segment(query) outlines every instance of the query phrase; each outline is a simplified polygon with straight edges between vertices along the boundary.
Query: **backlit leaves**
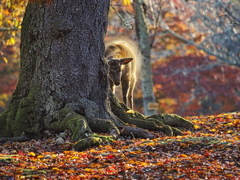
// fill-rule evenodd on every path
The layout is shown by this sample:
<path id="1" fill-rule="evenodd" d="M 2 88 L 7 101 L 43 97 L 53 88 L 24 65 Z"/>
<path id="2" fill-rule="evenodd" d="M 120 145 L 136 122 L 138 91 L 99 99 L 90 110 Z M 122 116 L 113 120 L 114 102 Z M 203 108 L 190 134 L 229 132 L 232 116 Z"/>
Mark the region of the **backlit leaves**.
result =
<path id="1" fill-rule="evenodd" d="M 131 4 L 130 0 L 124 0 L 124 5 L 130 5 Z"/>

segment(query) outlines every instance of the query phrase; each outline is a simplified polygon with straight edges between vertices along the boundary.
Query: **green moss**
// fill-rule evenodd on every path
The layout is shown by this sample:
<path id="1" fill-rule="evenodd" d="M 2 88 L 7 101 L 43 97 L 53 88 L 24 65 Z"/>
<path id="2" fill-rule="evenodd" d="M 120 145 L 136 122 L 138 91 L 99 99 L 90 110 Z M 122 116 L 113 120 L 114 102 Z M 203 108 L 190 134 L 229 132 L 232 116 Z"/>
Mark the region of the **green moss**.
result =
<path id="1" fill-rule="evenodd" d="M 88 148 L 100 145 L 102 143 L 102 139 L 98 137 L 89 137 L 84 139 L 83 139 L 79 141 L 74 145 L 74 149 L 78 151 L 83 150 L 87 148 Z"/>
<path id="2" fill-rule="evenodd" d="M 14 122 L 18 108 L 19 104 L 19 102 L 17 101 L 13 102 L 11 102 L 7 110 L 6 112 L 5 110 L 3 117 L 3 121 L 5 121 L 4 126 L 6 127 L 4 127 L 5 129 L 4 136 L 13 136 L 14 133 L 13 132 L 12 125 Z"/>
<path id="3" fill-rule="evenodd" d="M 92 133 L 91 129 L 90 129 L 86 120 L 84 117 L 78 114 L 74 114 L 69 117 L 66 117 L 66 127 L 71 130 L 72 134 L 71 142 L 76 142 L 78 140 L 86 137 L 87 136 Z"/>
<path id="4" fill-rule="evenodd" d="M 88 119 L 89 125 L 91 129 L 95 132 L 101 132 L 108 133 L 113 129 L 117 129 L 117 128 L 113 122 L 111 120 L 107 119 L 91 118 L 92 119 Z"/>
<path id="5" fill-rule="evenodd" d="M 172 131 L 174 136 L 179 136 L 183 134 L 184 133 L 180 132 L 182 131 L 174 127 L 171 127 Z"/>
<path id="6" fill-rule="evenodd" d="M 87 122 L 84 116 L 78 114 L 74 112 L 71 108 L 67 107 L 65 107 L 60 110 L 55 112 L 53 116 L 54 117 L 50 117 L 45 120 L 45 125 L 47 129 L 57 131 L 65 131 L 67 128 L 72 134 L 71 141 L 74 142 L 79 141 L 77 140 L 87 137 L 90 133 L 91 135 L 92 131 L 89 127 Z"/>
<path id="7" fill-rule="evenodd" d="M 189 121 L 178 115 L 174 114 L 162 114 L 163 118 L 164 117 L 163 119 L 165 124 L 176 127 L 180 127 L 182 128 L 189 129 L 193 128 L 194 125 Z"/>
<path id="8" fill-rule="evenodd" d="M 0 130 L 0 137 L 6 136 L 7 132 L 6 134 L 6 126 L 7 122 L 6 124 L 7 116 L 7 111 L 6 111 L 0 115 L 0 125 L 1 123 Z"/>
<path id="9" fill-rule="evenodd" d="M 28 98 L 23 98 L 19 105 L 19 107 L 16 114 L 15 119 L 13 123 L 11 123 L 12 131 L 13 129 L 14 136 L 19 136 L 24 132 L 27 134 L 33 134 L 37 135 L 38 133 L 39 128 L 39 124 L 37 121 L 34 107 L 29 104 L 27 104 L 28 100 L 25 100 Z"/>
<path id="10" fill-rule="evenodd" d="M 1 128 L 0 130 L 1 136 L 19 136 L 24 132 L 26 133 L 37 134 L 39 128 L 39 124 L 37 123 L 36 122 L 36 117 L 34 113 L 34 106 L 31 106 L 30 103 L 29 99 L 25 97 L 26 98 L 22 98 L 20 102 L 18 101 L 11 102 L 10 106 L 9 107 L 0 117 Z"/>
<path id="11" fill-rule="evenodd" d="M 211 146 L 215 144 L 229 145 L 229 142 L 224 141 L 218 138 L 212 137 L 185 137 L 187 138 L 169 139 L 162 140 L 160 139 L 159 138 L 158 143 L 164 145 L 173 143 L 178 142 L 182 144 L 186 144 L 189 145 L 185 147 L 189 148 L 191 147 L 191 148 L 195 147 L 200 148 L 208 146 Z"/>
<path id="12" fill-rule="evenodd" d="M 1 163 L 5 164 L 12 163 L 13 159 L 12 157 L 8 156 L 2 156 L 4 157 L 0 157 L 0 163 Z"/>
<path id="13" fill-rule="evenodd" d="M 122 103 L 118 100 L 116 98 L 113 94 L 110 94 L 111 108 L 112 112 L 125 123 L 129 124 L 133 124 L 140 128 L 156 131 L 160 131 L 165 133 L 165 134 L 169 136 L 176 135 L 182 135 L 180 129 L 189 129 L 193 128 L 193 124 L 189 121 L 185 119 L 180 116 L 173 114 L 158 114 L 152 115 L 147 117 L 136 111 L 132 111 L 128 113 L 129 108 L 128 108 Z"/>
<path id="14" fill-rule="evenodd" d="M 91 134 L 90 137 L 94 137 L 102 139 L 102 141 L 106 142 L 110 142 L 114 141 L 113 137 L 111 136 L 106 136 L 94 134 Z"/>
<path id="15" fill-rule="evenodd" d="M 23 177 L 29 178 L 33 179 L 31 178 L 35 179 L 37 173 L 39 175 L 47 174 L 47 171 L 43 170 L 38 170 L 26 169 L 22 169 L 22 173 Z"/>
<path id="16" fill-rule="evenodd" d="M 0 136 L 12 136 L 14 135 L 11 124 L 12 125 L 15 119 L 16 114 L 18 109 L 19 103 L 18 101 L 14 101 L 16 102 L 11 102 L 9 107 L 8 108 L 0 117 L 1 129 L 0 127 L 1 134 Z"/>
<path id="17" fill-rule="evenodd" d="M 19 105 L 17 107 L 13 107 L 17 109 L 10 109 L 9 113 L 13 113 L 16 112 L 14 117 L 13 118 L 13 119 L 8 122 L 14 135 L 15 136 L 19 136 L 24 132 L 27 136 L 32 137 L 38 137 L 40 136 L 40 132 L 42 120 L 40 116 L 39 115 L 39 101 L 36 99 L 39 99 L 38 95 L 40 87 L 37 84 L 36 86 L 32 86 L 30 91 L 29 91 L 27 96 L 22 98 L 19 102 L 16 100 L 12 102 L 14 102 Z M 14 115 L 9 114 L 9 118 Z M 12 104 L 9 106 L 11 107 L 14 105 Z"/>
<path id="18" fill-rule="evenodd" d="M 179 129 L 192 129 L 194 125 L 191 122 L 180 116 L 175 114 L 169 114 L 163 113 L 165 114 L 157 114 L 146 117 L 149 119 L 157 119 L 163 122 L 163 123 L 172 127 L 175 127 Z"/>

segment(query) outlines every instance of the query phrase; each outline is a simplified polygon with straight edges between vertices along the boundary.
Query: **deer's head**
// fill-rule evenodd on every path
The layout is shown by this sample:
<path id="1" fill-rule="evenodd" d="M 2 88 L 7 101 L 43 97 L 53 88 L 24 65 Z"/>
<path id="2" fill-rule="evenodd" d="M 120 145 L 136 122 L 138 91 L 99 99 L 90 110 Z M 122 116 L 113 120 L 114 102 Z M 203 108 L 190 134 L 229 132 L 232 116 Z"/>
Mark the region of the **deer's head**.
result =
<path id="1" fill-rule="evenodd" d="M 122 71 L 121 65 L 122 67 L 122 65 L 126 65 L 127 64 L 133 60 L 133 58 L 124 58 L 118 59 L 120 58 L 113 58 L 112 56 L 108 58 L 107 59 L 109 67 L 109 77 L 112 81 L 114 85 L 119 86 L 121 81 Z"/>

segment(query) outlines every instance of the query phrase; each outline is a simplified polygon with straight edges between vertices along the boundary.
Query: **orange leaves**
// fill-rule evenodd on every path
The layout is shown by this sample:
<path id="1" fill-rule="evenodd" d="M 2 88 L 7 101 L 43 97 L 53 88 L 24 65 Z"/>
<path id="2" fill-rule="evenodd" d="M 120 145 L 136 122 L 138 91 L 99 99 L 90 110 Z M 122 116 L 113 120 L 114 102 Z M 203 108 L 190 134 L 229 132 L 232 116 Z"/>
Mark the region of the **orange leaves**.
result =
<path id="1" fill-rule="evenodd" d="M 29 152 L 28 155 L 34 157 L 37 155 L 33 152 Z"/>
<path id="2" fill-rule="evenodd" d="M 195 124 L 194 127 L 195 130 L 200 130 L 205 133 L 208 134 L 206 133 L 218 134 L 218 136 L 221 136 L 225 138 L 229 134 L 234 134 L 234 136 L 236 136 L 240 126 L 239 125 L 240 120 L 239 119 L 239 114 L 237 113 L 230 113 L 226 114 L 221 114 L 217 116 L 203 116 L 195 117 L 197 118 L 191 121 Z"/>
<path id="3" fill-rule="evenodd" d="M 181 154 L 180 157 L 188 158 L 187 157 L 189 156 L 185 154 Z"/>
<path id="4" fill-rule="evenodd" d="M 194 125 L 194 129 L 197 129 L 195 130 L 202 128 L 198 125 Z"/>

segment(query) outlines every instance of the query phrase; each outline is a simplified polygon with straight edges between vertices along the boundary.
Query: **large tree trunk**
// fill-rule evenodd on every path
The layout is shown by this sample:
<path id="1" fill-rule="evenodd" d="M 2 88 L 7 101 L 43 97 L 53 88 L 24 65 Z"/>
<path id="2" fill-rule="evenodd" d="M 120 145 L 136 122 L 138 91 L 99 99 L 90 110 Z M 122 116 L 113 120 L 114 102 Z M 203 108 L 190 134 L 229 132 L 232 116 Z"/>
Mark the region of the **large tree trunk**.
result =
<path id="1" fill-rule="evenodd" d="M 178 134 L 179 132 L 169 127 L 165 121 L 169 116 L 166 118 L 162 116 L 146 117 L 136 112 L 130 113 L 126 113 L 129 109 L 118 101 L 111 92 L 108 83 L 108 68 L 104 56 L 104 38 L 106 31 L 109 0 L 91 0 L 73 1 L 57 0 L 52 4 L 30 3 L 28 4 L 22 25 L 21 52 L 21 66 L 19 80 L 18 84 L 8 108 L 0 117 L 0 137 L 4 137 L 0 141 L 10 140 L 9 136 L 19 137 L 19 140 L 25 140 L 25 136 L 32 138 L 44 136 L 44 130 L 50 130 L 56 132 L 66 131 L 66 129 L 70 131 L 73 142 L 83 139 L 88 139 L 85 141 L 79 141 L 75 148 L 80 149 L 93 143 L 98 143 L 100 139 L 95 139 L 89 136 L 94 132 L 107 132 L 114 136 L 118 135 L 120 132 L 124 134 L 132 134 L 136 137 L 153 138 L 153 135 L 138 128 L 124 128 L 125 123 L 138 125 L 137 127 L 163 131 L 168 135 Z M 182 122 L 182 118 L 174 117 L 178 122 Z"/>
<path id="2" fill-rule="evenodd" d="M 21 52 L 21 68 L 19 80 L 16 90 L 13 95 L 8 112 L 9 119 L 7 122 L 8 133 L 16 135 L 20 135 L 23 132 L 29 131 L 34 133 L 39 132 L 44 128 L 44 119 L 58 110 L 70 103 L 79 103 L 81 98 L 85 98 L 95 103 L 97 111 L 95 114 L 96 118 L 111 118 L 110 106 L 107 94 L 108 90 L 107 66 L 104 60 L 104 43 L 103 39 L 106 32 L 108 10 L 109 8 L 109 0 L 99 1 L 67 1 L 59 0 L 50 5 L 29 3 L 27 7 L 22 27 Z M 79 107 L 76 111 L 82 111 Z"/>

